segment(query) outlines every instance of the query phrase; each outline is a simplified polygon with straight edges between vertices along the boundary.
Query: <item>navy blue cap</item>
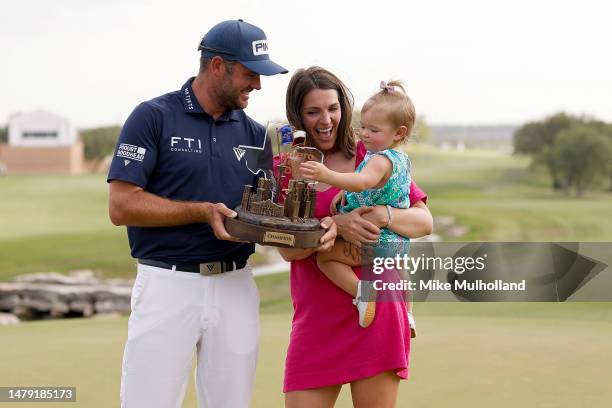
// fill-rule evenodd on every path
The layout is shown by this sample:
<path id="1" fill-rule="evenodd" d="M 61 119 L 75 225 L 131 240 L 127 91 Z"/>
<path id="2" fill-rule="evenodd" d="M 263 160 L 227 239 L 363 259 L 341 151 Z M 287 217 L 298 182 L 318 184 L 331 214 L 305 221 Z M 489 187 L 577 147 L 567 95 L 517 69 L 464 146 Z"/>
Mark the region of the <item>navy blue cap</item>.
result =
<path id="1" fill-rule="evenodd" d="M 210 59 L 215 56 L 219 56 L 226 60 L 239 62 L 250 70 L 258 74 L 268 76 L 281 73 L 286 74 L 288 70 L 270 60 L 269 56 L 267 39 L 264 31 L 259 28 L 240 19 L 224 21 L 211 28 L 201 41 L 198 50 L 202 51 L 202 57 Z"/>

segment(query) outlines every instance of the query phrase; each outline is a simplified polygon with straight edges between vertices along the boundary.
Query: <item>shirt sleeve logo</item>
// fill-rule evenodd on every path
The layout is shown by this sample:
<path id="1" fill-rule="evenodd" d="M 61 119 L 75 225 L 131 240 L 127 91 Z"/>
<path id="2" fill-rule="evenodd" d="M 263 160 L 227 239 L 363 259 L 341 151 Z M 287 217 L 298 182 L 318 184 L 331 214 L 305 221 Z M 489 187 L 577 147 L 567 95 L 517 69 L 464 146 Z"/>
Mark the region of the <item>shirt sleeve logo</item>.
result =
<path id="1" fill-rule="evenodd" d="M 116 157 L 121 157 L 142 162 L 145 156 L 146 152 L 146 148 L 141 147 L 129 144 L 121 143 L 117 150 Z"/>

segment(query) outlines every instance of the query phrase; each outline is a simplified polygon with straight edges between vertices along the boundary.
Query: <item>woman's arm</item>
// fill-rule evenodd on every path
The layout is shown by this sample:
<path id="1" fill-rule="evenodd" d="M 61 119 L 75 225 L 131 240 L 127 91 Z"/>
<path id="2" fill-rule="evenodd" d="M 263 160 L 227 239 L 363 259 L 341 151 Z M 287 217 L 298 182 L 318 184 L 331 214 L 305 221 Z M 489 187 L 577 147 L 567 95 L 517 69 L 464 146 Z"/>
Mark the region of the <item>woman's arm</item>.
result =
<path id="1" fill-rule="evenodd" d="M 300 248 L 284 248 L 278 247 L 278 251 L 283 259 L 288 262 L 304 259 L 310 256 L 317 251 L 315 248 L 302 249 Z"/>
<path id="2" fill-rule="evenodd" d="M 431 234 L 433 230 L 433 218 L 426 204 L 422 201 L 418 201 L 409 208 L 405 209 L 391 208 L 392 214 L 392 221 L 389 229 L 400 235 L 411 238 L 416 238 Z M 388 213 L 385 206 L 374 206 L 373 210 L 363 215 L 364 218 L 380 228 L 385 227 L 388 222 Z"/>

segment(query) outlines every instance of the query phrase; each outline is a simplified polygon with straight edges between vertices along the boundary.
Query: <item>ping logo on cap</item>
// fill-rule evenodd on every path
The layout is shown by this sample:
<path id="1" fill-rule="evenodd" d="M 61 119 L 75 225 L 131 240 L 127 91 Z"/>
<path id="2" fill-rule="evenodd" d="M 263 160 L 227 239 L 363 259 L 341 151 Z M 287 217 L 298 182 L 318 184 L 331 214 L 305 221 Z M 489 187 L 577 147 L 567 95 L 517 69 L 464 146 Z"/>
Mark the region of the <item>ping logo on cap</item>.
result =
<path id="1" fill-rule="evenodd" d="M 267 40 L 258 40 L 252 42 L 253 54 L 254 56 L 260 55 L 269 54 Z"/>

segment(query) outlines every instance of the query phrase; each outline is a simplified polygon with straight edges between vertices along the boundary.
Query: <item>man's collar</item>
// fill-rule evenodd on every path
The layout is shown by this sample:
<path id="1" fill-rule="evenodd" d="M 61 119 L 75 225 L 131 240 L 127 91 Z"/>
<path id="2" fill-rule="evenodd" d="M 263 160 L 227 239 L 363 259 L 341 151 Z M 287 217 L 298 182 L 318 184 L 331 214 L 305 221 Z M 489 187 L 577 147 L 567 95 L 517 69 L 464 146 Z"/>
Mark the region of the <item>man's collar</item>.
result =
<path id="1" fill-rule="evenodd" d="M 185 112 L 190 113 L 203 114 L 208 116 L 212 118 L 212 116 L 205 112 L 203 108 L 199 103 L 192 88 L 192 84 L 195 77 L 192 77 L 182 86 L 181 91 L 182 101 L 184 106 Z M 215 121 L 238 121 L 239 117 L 238 110 L 227 110 Z"/>
<path id="2" fill-rule="evenodd" d="M 192 83 L 195 78 L 196 77 L 192 77 L 182 86 L 181 90 L 181 94 L 185 112 L 192 113 L 205 113 L 203 109 L 199 103 L 196 97 L 192 87 Z"/>

